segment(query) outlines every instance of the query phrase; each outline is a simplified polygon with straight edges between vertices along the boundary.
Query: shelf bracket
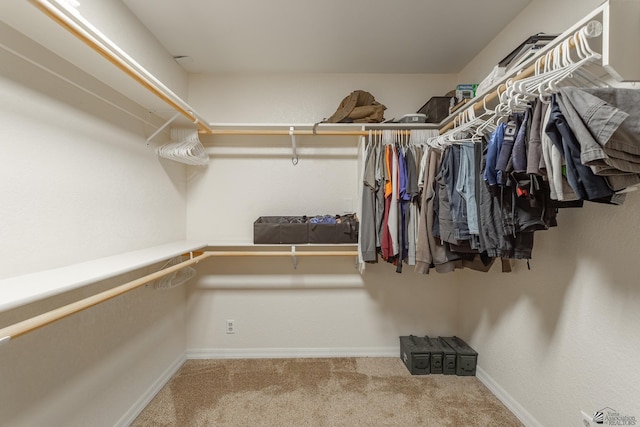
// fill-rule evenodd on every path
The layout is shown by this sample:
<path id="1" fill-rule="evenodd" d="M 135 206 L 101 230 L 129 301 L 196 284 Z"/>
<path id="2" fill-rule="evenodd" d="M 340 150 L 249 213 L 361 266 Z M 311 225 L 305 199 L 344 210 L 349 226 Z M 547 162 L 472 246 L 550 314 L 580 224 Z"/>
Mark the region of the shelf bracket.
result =
<path id="1" fill-rule="evenodd" d="M 289 134 L 291 139 L 292 147 L 292 163 L 294 166 L 298 164 L 298 159 L 296 143 L 295 135 L 294 130 L 295 130 L 293 126 L 291 126 L 289 130 Z"/>
<path id="2" fill-rule="evenodd" d="M 296 250 L 295 246 L 292 246 L 291 249 L 292 261 L 294 270 L 298 269 L 297 268 L 297 263 Z"/>
<path id="3" fill-rule="evenodd" d="M 159 128 L 151 135 L 146 140 L 147 144 L 168 126 L 182 114 L 180 113 L 175 113 L 168 121 Z"/>

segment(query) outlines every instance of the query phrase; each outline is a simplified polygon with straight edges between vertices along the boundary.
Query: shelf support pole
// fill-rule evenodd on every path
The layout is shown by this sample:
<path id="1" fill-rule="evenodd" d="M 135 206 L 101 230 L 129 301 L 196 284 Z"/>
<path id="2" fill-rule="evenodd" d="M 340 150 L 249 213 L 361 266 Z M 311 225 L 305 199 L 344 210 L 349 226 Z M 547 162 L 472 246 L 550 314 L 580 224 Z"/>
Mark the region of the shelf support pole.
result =
<path id="1" fill-rule="evenodd" d="M 159 128 L 151 135 L 146 140 L 147 144 L 168 126 L 182 114 L 178 112 L 176 112 L 168 121 Z"/>

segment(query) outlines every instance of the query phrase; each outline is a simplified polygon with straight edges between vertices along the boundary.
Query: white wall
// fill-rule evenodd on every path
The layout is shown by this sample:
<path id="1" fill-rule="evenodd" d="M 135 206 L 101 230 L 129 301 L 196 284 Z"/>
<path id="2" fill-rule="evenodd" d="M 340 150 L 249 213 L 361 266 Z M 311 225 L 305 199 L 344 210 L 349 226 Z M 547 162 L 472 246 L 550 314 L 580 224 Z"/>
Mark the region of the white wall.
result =
<path id="1" fill-rule="evenodd" d="M 104 58 L 29 2 L 21 0 L 5 0 L 0 3 L 0 19 L 13 28 L 85 71 L 89 74 L 150 109 L 159 110 L 167 110 L 166 104 Z M 135 15 L 120 1 L 104 0 L 80 1 L 75 13 L 82 20 L 86 21 L 104 37 L 109 40 L 181 98 L 186 98 L 187 74 L 173 59 L 171 55 L 139 21 Z"/>
<path id="2" fill-rule="evenodd" d="M 151 286 L 141 288 L 10 341 L 0 348 L 0 414 L 3 426 L 14 427 L 48 426 L 69 427 L 128 425 L 148 401 L 150 390 L 156 390 L 183 362 L 185 347 L 185 289 L 157 290 Z M 107 280 L 73 293 L 32 305 L 0 315 L 0 324 L 4 326 L 17 318 L 23 318 L 121 284 L 158 270 L 162 265 L 152 266 Z"/>
<path id="3" fill-rule="evenodd" d="M 144 123 L 4 50 L 0 50 L 3 60 L 1 133 L 4 164 L 0 186 L 3 196 L 0 236 L 4 244 L 0 249 L 3 278 L 183 239 L 185 231 L 184 168 L 168 162 L 159 162 L 152 145 L 146 146 L 145 133 L 155 130 L 153 122 Z M 112 102 L 121 103 L 140 117 L 146 118 L 146 112 L 94 80 L 35 45 L 19 38 L 19 34 L 3 26 L 3 37 L 12 37 L 12 45 L 58 72 L 71 73 L 70 78 L 83 84 Z M 60 250 L 60 242 L 73 249 Z"/>
<path id="4" fill-rule="evenodd" d="M 632 193 L 622 207 L 588 204 L 584 209 L 560 211 L 558 228 L 536 234 L 531 272 L 521 263 L 514 274 L 491 273 L 481 277 L 469 272 L 460 276 L 460 309 L 461 333 L 480 354 L 479 365 L 531 418 L 544 426 L 579 425 L 581 409 L 590 414 L 605 407 L 616 409 L 625 415 L 640 417 L 640 370 L 637 365 L 640 337 L 640 317 L 637 309 L 640 298 L 635 261 L 638 250 L 637 212 L 640 207 L 640 195 Z M 536 0 L 505 29 L 460 75 L 476 77 L 481 70 L 487 71 L 509 50 L 508 45 L 538 31 L 562 32 L 598 5 L 600 1 L 555 2 Z"/>
<path id="5" fill-rule="evenodd" d="M 640 415 L 640 370 L 637 365 L 640 337 L 640 316 L 637 308 L 640 301 L 640 291 L 634 266 L 638 252 L 637 211 L 640 207 L 639 194 L 630 194 L 625 205 L 616 207 L 589 205 L 582 209 L 560 211 L 558 228 L 536 234 L 531 272 L 522 263 L 514 274 L 493 273 L 481 283 L 471 283 L 475 276 L 470 273 L 461 278 L 460 300 L 462 333 L 480 353 L 479 366 L 542 425 L 577 425 L 581 409 L 590 414 L 608 406 L 632 417 Z"/>
<path id="6" fill-rule="evenodd" d="M 243 355 L 395 355 L 399 352 L 398 336 L 412 333 L 453 334 L 457 328 L 457 289 L 452 276 L 417 276 L 409 266 L 401 276 L 389 264 L 369 265 L 363 277 L 358 274 L 352 258 L 324 259 L 303 258 L 295 271 L 289 259 L 247 259 L 209 261 L 198 266 L 199 277 L 189 289 L 187 351 L 196 356 Z M 292 165 L 289 137 L 202 137 L 212 155 L 208 169 L 191 178 L 188 185 L 187 238 L 205 238 L 211 243 L 251 243 L 253 236 L 253 222 L 260 216 L 338 213 L 355 210 L 358 197 L 357 138 L 299 137 L 300 159 L 297 166 Z M 355 89 L 368 90 L 389 108 L 388 118 L 416 111 L 431 96 L 446 93 L 453 83 L 451 75 L 311 75 L 195 75 L 190 81 L 190 104 L 216 122 L 312 123 L 332 114 L 343 97 Z M 227 335 L 224 327 L 226 318 L 236 320 L 237 334 Z"/>
<path id="7" fill-rule="evenodd" d="M 458 290 L 452 276 L 437 275 L 423 276 L 414 274 L 408 266 L 400 276 L 390 264 L 369 265 L 362 277 L 355 268 L 353 258 L 321 259 L 301 258 L 295 271 L 289 259 L 234 259 L 218 259 L 199 267 L 199 276 L 189 287 L 187 310 L 187 352 L 190 357 L 252 357 L 313 356 L 317 357 L 340 356 L 397 356 L 399 352 L 398 336 L 412 334 L 455 334 L 458 328 L 457 298 Z M 236 334 L 225 334 L 225 322 L 228 318 L 235 321 Z"/>
<path id="8" fill-rule="evenodd" d="M 199 74 L 191 75 L 189 79 L 189 103 L 204 116 L 216 123 L 234 122 L 247 123 L 315 123 L 331 116 L 336 110 L 342 99 L 354 90 L 366 90 L 373 94 L 378 102 L 386 105 L 385 119 L 400 118 L 403 114 L 414 113 L 432 96 L 441 96 L 456 87 L 455 75 L 435 74 L 310 74 L 219 74 L 213 75 Z"/>
<path id="9" fill-rule="evenodd" d="M 2 199 L 0 206 L 0 275 L 4 278 L 67 265 L 182 239 L 185 235 L 185 167 L 158 160 L 153 146 L 147 146 L 145 136 L 153 126 L 143 122 L 0 48 L 0 192 Z M 5 426 L 113 426 L 166 370 L 183 357 L 185 346 L 184 315 L 185 290 L 157 291 L 146 287 L 7 343 L 0 348 L 0 418 Z M 140 116 L 146 118 L 146 112 L 95 80 L 0 24 L 0 39 L 23 55 L 33 59 Z M 0 326 L 72 300 L 74 296 L 116 285 L 158 269 L 156 265 L 98 284 L 87 289 L 0 314 Z"/>
<path id="10" fill-rule="evenodd" d="M 525 9 L 502 30 L 458 75 L 458 81 L 462 83 L 479 83 L 489 74 L 495 65 L 529 36 L 541 32 L 552 34 L 558 34 L 562 33 L 601 4 L 602 0 L 533 0 Z"/>
<path id="11" fill-rule="evenodd" d="M 634 213 L 638 208 L 638 195 L 632 194 L 624 207 L 589 206 L 582 210 L 563 212 L 559 228 L 538 236 L 531 272 L 520 266 L 512 275 L 471 273 L 420 276 L 408 271 L 399 276 L 386 264 L 370 266 L 362 277 L 354 271 L 351 260 L 303 260 L 294 272 L 288 260 L 215 260 L 199 266 L 199 278 L 191 287 L 162 293 L 146 288 L 21 338 L 0 349 L 0 383 L 13 385 L 0 388 L 0 418 L 9 425 L 113 425 L 165 370 L 179 359 L 185 347 L 199 355 L 267 354 L 380 354 L 397 350 L 397 336 L 410 333 L 460 334 L 480 351 L 480 367 L 542 425 L 577 425 L 580 408 L 589 412 L 608 406 L 637 417 L 640 377 L 633 363 L 638 351 L 638 292 L 632 266 L 637 248 Z M 345 199 L 356 198 L 354 142 L 340 143 L 328 150 L 318 146 L 335 142 L 303 139 L 300 165 L 291 166 L 287 139 L 222 139 L 210 166 L 199 172 L 159 161 L 143 140 L 152 128 L 0 50 L 0 122 L 1 178 L 0 273 L 7 277 L 149 246 L 186 237 L 231 242 L 250 241 L 252 221 L 259 215 L 344 210 Z M 387 106 L 387 119 L 415 111 L 431 96 L 444 94 L 459 81 L 478 81 L 523 38 L 538 31 L 563 31 L 600 2 L 536 0 L 458 75 L 295 75 L 191 76 L 188 99 L 200 113 L 216 122 L 315 122 L 331 115 L 342 98 L 355 88 L 368 90 Z M 128 103 L 89 77 L 55 63 L 92 89 L 123 105 Z M 237 334 L 224 334 L 224 319 L 235 319 Z M 318 182 L 329 184 L 319 192 L 300 195 L 300 188 L 315 188 Z M 96 285 L 104 288 L 129 276 Z M 179 71 L 172 79 L 181 87 Z"/>
<path id="12" fill-rule="evenodd" d="M 109 0 L 92 0 L 90 1 L 81 1 L 78 10 L 81 15 L 144 68 L 175 93 L 182 98 L 186 98 L 188 82 L 186 73 L 182 67 L 174 61 L 171 53 L 167 51 L 121 0 L 117 1 Z M 105 69 L 105 75 L 112 78 L 114 73 L 109 69 Z M 122 76 L 129 80 L 128 76 Z"/>

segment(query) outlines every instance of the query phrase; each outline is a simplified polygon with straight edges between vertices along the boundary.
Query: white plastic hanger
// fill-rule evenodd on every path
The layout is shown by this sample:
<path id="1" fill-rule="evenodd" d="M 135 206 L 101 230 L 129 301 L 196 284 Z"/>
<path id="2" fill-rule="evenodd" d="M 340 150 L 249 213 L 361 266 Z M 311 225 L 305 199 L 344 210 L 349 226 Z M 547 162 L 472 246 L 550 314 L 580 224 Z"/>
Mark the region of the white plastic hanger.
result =
<path id="1" fill-rule="evenodd" d="M 171 138 L 173 142 L 164 145 L 158 148 L 158 156 L 190 165 L 204 166 L 209 162 L 209 157 L 199 139 L 197 128 L 171 128 Z"/>

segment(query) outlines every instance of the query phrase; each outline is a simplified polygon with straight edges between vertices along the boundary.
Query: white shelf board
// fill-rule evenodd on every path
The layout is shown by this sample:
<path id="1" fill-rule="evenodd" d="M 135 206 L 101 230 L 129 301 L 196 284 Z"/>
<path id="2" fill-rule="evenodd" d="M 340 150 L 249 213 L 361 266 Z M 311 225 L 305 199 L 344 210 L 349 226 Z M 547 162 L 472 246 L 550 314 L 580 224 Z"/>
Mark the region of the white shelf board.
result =
<path id="1" fill-rule="evenodd" d="M 20 306 L 34 302 L 93 283 L 147 266 L 189 252 L 199 250 L 207 246 L 205 242 L 179 241 L 153 247 L 102 258 L 58 268 L 0 280 L 0 313 Z"/>

